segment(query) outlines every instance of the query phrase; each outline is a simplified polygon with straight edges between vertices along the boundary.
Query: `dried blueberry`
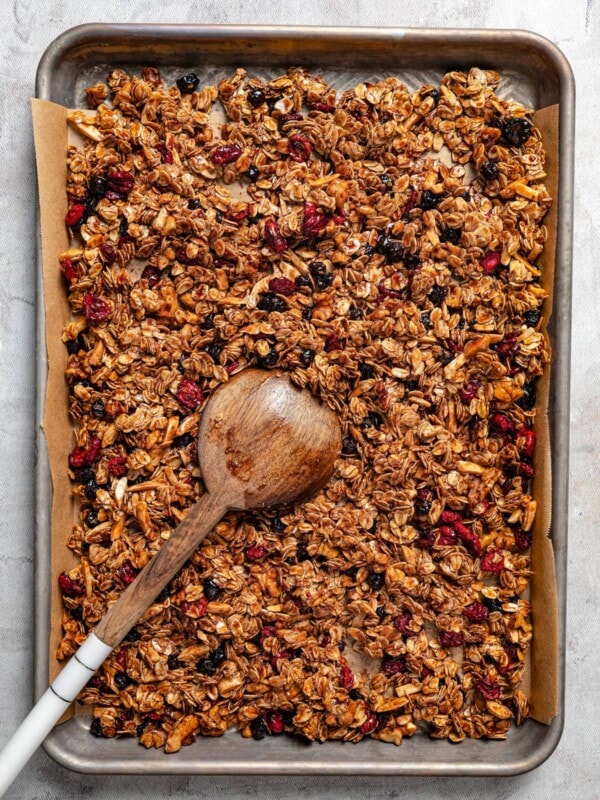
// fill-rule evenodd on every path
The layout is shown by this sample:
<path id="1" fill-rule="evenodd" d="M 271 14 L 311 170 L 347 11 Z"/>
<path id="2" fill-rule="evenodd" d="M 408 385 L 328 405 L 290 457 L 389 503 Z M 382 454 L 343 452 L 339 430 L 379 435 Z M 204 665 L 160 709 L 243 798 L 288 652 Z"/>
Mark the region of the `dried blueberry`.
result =
<path id="1" fill-rule="evenodd" d="M 197 75 L 193 73 L 189 73 L 177 79 L 176 83 L 177 87 L 182 94 L 190 94 L 195 91 L 199 84 L 199 79 Z"/>

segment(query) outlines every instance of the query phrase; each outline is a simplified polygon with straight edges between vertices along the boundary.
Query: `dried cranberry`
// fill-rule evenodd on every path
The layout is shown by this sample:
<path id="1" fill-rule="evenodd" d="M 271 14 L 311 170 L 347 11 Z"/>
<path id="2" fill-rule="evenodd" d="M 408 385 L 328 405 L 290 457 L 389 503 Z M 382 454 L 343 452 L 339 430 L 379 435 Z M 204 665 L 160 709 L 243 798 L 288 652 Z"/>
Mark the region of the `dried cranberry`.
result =
<path id="1" fill-rule="evenodd" d="M 511 436 L 514 434 L 515 430 L 513 422 L 504 414 L 497 412 L 491 415 L 490 421 L 492 429 L 504 436 Z"/>
<path id="2" fill-rule="evenodd" d="M 248 101 L 251 106 L 256 108 L 264 103 L 266 98 L 264 90 L 260 88 L 255 88 L 248 91 L 247 97 Z"/>
<path id="3" fill-rule="evenodd" d="M 268 551 L 266 547 L 261 545 L 258 545 L 247 548 L 245 552 L 246 559 L 251 562 L 257 561 L 263 558 L 267 555 Z"/>
<path id="4" fill-rule="evenodd" d="M 163 144 L 156 144 L 156 149 L 159 153 L 161 157 L 161 160 L 163 163 L 172 164 L 174 159 L 172 151 Z"/>
<path id="5" fill-rule="evenodd" d="M 405 634 L 408 632 L 410 623 L 412 619 L 412 615 L 409 613 L 403 613 L 396 616 L 393 622 L 394 626 L 400 633 Z"/>
<path id="6" fill-rule="evenodd" d="M 455 530 L 451 527 L 446 525 L 442 525 L 439 527 L 439 531 L 438 544 L 441 546 L 450 546 L 455 544 L 457 540 L 457 536 Z"/>
<path id="7" fill-rule="evenodd" d="M 483 557 L 481 563 L 481 569 L 486 572 L 497 573 L 504 569 L 504 556 L 496 549 L 490 549 Z"/>
<path id="8" fill-rule="evenodd" d="M 228 164 L 236 161 L 242 155 L 242 150 L 237 144 L 225 144 L 220 146 L 219 146 L 212 152 L 211 159 L 214 164 L 221 165 Z"/>
<path id="9" fill-rule="evenodd" d="M 304 204 L 304 215 L 302 225 L 302 233 L 306 236 L 311 238 L 315 237 L 326 227 L 328 220 L 327 214 L 314 203 L 308 202 Z"/>
<path id="10" fill-rule="evenodd" d="M 115 477 L 119 478 L 125 475 L 127 471 L 127 459 L 122 456 L 116 456 L 111 458 L 108 462 L 107 467 L 110 474 Z"/>
<path id="11" fill-rule="evenodd" d="M 86 209 L 83 204 L 73 204 L 69 209 L 65 217 L 65 223 L 70 227 L 76 226 L 82 219 L 85 213 Z"/>
<path id="12" fill-rule="evenodd" d="M 265 222 L 265 237 L 268 247 L 274 252 L 279 253 L 284 252 L 287 248 L 287 244 L 286 240 L 281 233 L 279 225 L 275 220 L 270 219 Z"/>
<path id="13" fill-rule="evenodd" d="M 360 727 L 360 732 L 366 735 L 371 733 L 377 729 L 379 722 L 377 715 L 373 712 L 367 706 L 367 716 L 365 721 Z"/>
<path id="14" fill-rule="evenodd" d="M 305 162 L 309 160 L 312 149 L 312 145 L 305 135 L 301 133 L 289 135 L 288 142 L 289 154 L 292 159 L 297 162 Z"/>
<path id="15" fill-rule="evenodd" d="M 201 404 L 203 400 L 203 394 L 201 388 L 194 382 L 184 378 L 180 383 L 176 395 L 179 402 L 188 409 L 193 410 L 197 409 Z"/>
<path id="16" fill-rule="evenodd" d="M 67 573 L 61 572 L 58 579 L 60 588 L 64 595 L 68 597 L 77 597 L 82 595 L 85 593 L 85 589 L 69 577 Z"/>
<path id="17" fill-rule="evenodd" d="M 200 82 L 198 76 L 193 73 L 189 73 L 176 80 L 176 84 L 181 94 L 191 94 L 196 90 Z"/>
<path id="18" fill-rule="evenodd" d="M 297 288 L 295 283 L 287 278 L 283 277 L 274 278 L 269 281 L 269 289 L 271 292 L 285 296 L 290 296 L 296 292 Z"/>
<path id="19" fill-rule="evenodd" d="M 501 692 L 500 687 L 495 684 L 491 683 L 487 681 L 480 681 L 476 684 L 476 688 L 483 698 L 487 700 L 497 700 L 500 696 Z"/>
<path id="20" fill-rule="evenodd" d="M 461 391 L 460 394 L 461 401 L 466 404 L 471 402 L 477 395 L 481 385 L 480 381 L 473 379 L 467 383 Z"/>
<path id="21" fill-rule="evenodd" d="M 386 655 L 382 663 L 382 672 L 389 677 L 406 672 L 406 663 L 404 658 L 400 657 L 390 657 Z"/>
<path id="22" fill-rule="evenodd" d="M 134 178 L 132 174 L 126 171 L 116 171 L 108 176 L 107 184 L 108 190 L 121 196 L 125 196 L 130 192 L 134 185 Z"/>
<path id="23" fill-rule="evenodd" d="M 340 673 L 340 685 L 345 689 L 349 690 L 354 686 L 355 678 L 352 670 L 347 666 L 342 666 Z"/>
<path id="24" fill-rule="evenodd" d="M 64 258 L 60 263 L 61 270 L 64 276 L 68 283 L 78 278 L 78 274 L 76 269 L 73 264 L 72 260 L 69 258 Z"/>
<path id="25" fill-rule="evenodd" d="M 269 710 L 264 713 L 264 719 L 271 735 L 280 735 L 284 729 L 284 722 L 282 714 L 279 710 Z"/>
<path id="26" fill-rule="evenodd" d="M 123 582 L 128 585 L 134 582 L 138 574 L 138 570 L 134 568 L 130 561 L 126 560 L 123 564 L 119 570 L 119 574 Z"/>
<path id="27" fill-rule="evenodd" d="M 443 647 L 447 649 L 460 646 L 464 643 L 464 637 L 461 632 L 449 631 L 444 631 L 440 632 L 439 636 L 440 642 Z"/>
<path id="28" fill-rule="evenodd" d="M 529 549 L 531 545 L 532 539 L 532 535 L 530 531 L 525 531 L 520 527 L 516 527 L 513 531 L 515 546 L 519 551 L 523 552 Z"/>
<path id="29" fill-rule="evenodd" d="M 157 285 L 161 278 L 161 273 L 159 269 L 151 265 L 147 265 L 144 269 L 142 273 L 141 278 L 147 281 L 149 289 Z"/>
<path id="30" fill-rule="evenodd" d="M 489 611 L 483 603 L 475 601 L 465 607 L 464 614 L 468 619 L 474 622 L 479 622 L 487 620 L 489 617 Z"/>
<path id="31" fill-rule="evenodd" d="M 482 166 L 480 170 L 480 174 L 486 181 L 490 181 L 495 180 L 498 176 L 499 172 L 497 164 L 495 162 L 488 160 Z"/>
<path id="32" fill-rule="evenodd" d="M 500 254 L 496 251 L 490 251 L 484 255 L 480 262 L 482 268 L 486 273 L 491 274 L 497 269 L 500 264 L 501 258 Z"/>
<path id="33" fill-rule="evenodd" d="M 101 298 L 88 292 L 83 299 L 83 312 L 89 324 L 94 325 L 101 323 L 110 317 L 111 311 L 109 305 Z"/>

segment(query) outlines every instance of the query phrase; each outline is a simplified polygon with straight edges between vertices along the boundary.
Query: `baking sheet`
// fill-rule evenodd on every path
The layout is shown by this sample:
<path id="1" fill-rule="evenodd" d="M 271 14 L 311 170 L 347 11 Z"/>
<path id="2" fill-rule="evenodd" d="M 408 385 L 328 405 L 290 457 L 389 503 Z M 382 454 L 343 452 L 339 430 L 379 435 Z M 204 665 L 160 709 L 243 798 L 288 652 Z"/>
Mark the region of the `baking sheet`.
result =
<path id="1" fill-rule="evenodd" d="M 64 189 L 66 134 L 65 109 L 59 106 L 41 106 L 34 101 L 34 125 L 36 129 L 36 145 L 41 140 L 38 150 L 38 172 L 41 161 L 40 188 L 49 182 L 60 187 L 60 192 L 49 189 L 41 196 L 42 255 L 45 275 L 45 300 L 48 308 L 61 310 L 48 316 L 48 335 L 59 347 L 48 349 L 49 362 L 47 408 L 52 410 L 52 428 L 56 426 L 58 405 L 66 410 L 66 387 L 63 375 L 67 352 L 59 337 L 69 313 L 56 256 L 67 248 L 64 220 L 66 205 Z M 538 719 L 548 723 L 556 713 L 560 665 L 557 609 L 552 546 L 546 535 L 551 520 L 549 448 L 543 446 L 543 439 L 550 437 L 548 424 L 543 427 L 544 414 L 539 414 L 539 453 L 543 450 L 548 456 L 537 463 L 538 472 L 536 493 L 542 501 L 537 521 L 533 557 L 538 580 L 534 588 L 534 625 L 543 626 L 544 637 L 534 637 L 532 663 L 534 672 L 532 707 Z M 69 554 L 64 544 L 73 520 L 73 512 L 66 500 L 71 492 L 65 469 L 66 459 L 72 443 L 68 436 L 62 434 L 48 440 L 53 462 L 56 453 L 56 467 L 53 471 L 54 493 L 53 522 L 66 532 L 53 539 L 53 575 L 73 564 L 59 563 Z M 423 82 L 438 83 L 444 69 L 408 73 L 394 70 L 370 72 L 365 70 L 323 69 L 320 73 L 337 88 L 344 89 L 367 77 L 374 80 L 393 73 L 413 88 Z M 543 129 L 546 149 L 553 152 L 549 162 L 556 175 L 558 163 L 557 124 L 559 109 L 555 106 L 538 113 L 537 124 Z M 500 93 L 518 100 L 529 106 L 535 105 L 535 85 L 521 75 L 508 72 L 504 76 Z M 108 64 L 79 71 L 73 87 L 73 105 L 80 104 L 84 87 L 105 76 Z M 191 64 L 203 83 L 215 82 L 232 73 L 236 66 L 199 68 Z M 60 599 L 53 585 L 53 619 L 50 655 L 51 671 L 55 668 L 52 655 L 59 640 Z M 545 253 L 544 279 L 551 284 L 553 275 L 555 237 L 551 235 Z M 379 743 L 360 743 L 363 752 L 358 759 L 355 752 L 350 757 L 354 768 L 348 771 L 360 771 L 359 762 L 368 755 L 372 765 L 379 761 L 369 751 Z M 398 751 L 383 745 L 390 759 L 402 759 L 402 751 L 412 750 L 413 739 Z M 253 74 L 268 78 L 285 71 L 283 67 L 251 70 Z M 181 73 L 181 67 L 161 68 L 161 72 L 168 81 Z M 471 743 L 458 748 L 468 757 Z M 323 771 L 340 771 L 330 763 Z M 554 198 L 558 196 L 555 187 L 549 189 Z M 317 746 L 320 753 L 330 745 Z M 45 232 L 45 220 L 49 223 L 48 236 Z M 129 72 L 137 71 L 135 66 L 128 65 Z M 544 484 L 544 492 L 539 492 L 539 483 Z M 547 391 L 541 390 L 540 399 L 547 395 Z M 553 211 L 555 227 L 557 202 Z M 369 771 L 382 771 L 374 765 Z M 425 749 L 420 758 L 428 758 Z M 213 771 L 205 765 L 201 771 Z M 129 743 L 117 742 L 120 748 Z"/>

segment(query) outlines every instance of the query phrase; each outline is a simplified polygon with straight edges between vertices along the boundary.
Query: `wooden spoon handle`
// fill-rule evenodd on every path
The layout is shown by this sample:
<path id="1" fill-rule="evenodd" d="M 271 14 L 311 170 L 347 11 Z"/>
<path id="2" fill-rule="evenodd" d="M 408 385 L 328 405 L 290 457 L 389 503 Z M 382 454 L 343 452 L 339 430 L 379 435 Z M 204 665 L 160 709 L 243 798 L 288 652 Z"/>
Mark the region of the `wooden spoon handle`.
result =
<path id="1" fill-rule="evenodd" d="M 227 510 L 226 506 L 210 493 L 206 493 L 191 509 L 159 551 L 148 563 L 133 582 L 109 609 L 94 631 L 100 640 L 113 648 L 117 646 L 168 582 L 192 555 L 206 535 L 211 531 Z"/>

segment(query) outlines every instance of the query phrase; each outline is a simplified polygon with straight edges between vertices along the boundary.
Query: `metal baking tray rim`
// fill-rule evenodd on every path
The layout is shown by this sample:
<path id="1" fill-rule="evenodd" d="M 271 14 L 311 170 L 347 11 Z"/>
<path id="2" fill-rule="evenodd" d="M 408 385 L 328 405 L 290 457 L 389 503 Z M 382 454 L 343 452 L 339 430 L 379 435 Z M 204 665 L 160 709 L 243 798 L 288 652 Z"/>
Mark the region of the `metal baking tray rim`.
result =
<path id="1" fill-rule="evenodd" d="M 528 719 L 523 727 L 544 729 L 543 739 L 532 750 L 498 763 L 500 742 L 462 742 L 459 754 L 467 756 L 474 747 L 472 759 L 447 758 L 442 752 L 457 756 L 456 745 L 427 739 L 425 748 L 415 744 L 416 737 L 405 741 L 400 749 L 370 740 L 357 746 L 336 742 L 310 745 L 310 760 L 280 754 L 276 739 L 261 743 L 261 749 L 231 731 L 217 741 L 226 751 L 212 761 L 199 762 L 193 746 L 171 756 L 135 748 L 135 756 L 124 752 L 132 742 L 119 741 L 119 756 L 101 752 L 115 740 L 94 740 L 85 732 L 98 754 L 90 755 L 88 747 L 74 749 L 70 740 L 84 724 L 80 716 L 56 728 L 44 742 L 44 749 L 55 761 L 69 769 L 80 773 L 147 774 L 322 774 L 514 776 L 537 768 L 556 750 L 564 728 L 565 682 L 566 560 L 569 434 L 570 350 L 574 112 L 575 90 L 573 72 L 565 56 L 555 44 L 539 34 L 519 29 L 485 30 L 478 29 L 302 27 L 142 24 L 89 24 L 69 28 L 52 41 L 40 59 L 36 77 L 36 97 L 52 101 L 52 76 L 66 53 L 95 43 L 110 58 L 110 42 L 120 38 L 133 42 L 151 39 L 164 43 L 174 39 L 197 42 L 207 38 L 224 41 L 235 39 L 276 41 L 283 38 L 293 43 L 321 42 L 362 44 L 377 41 L 409 45 L 457 42 L 464 47 L 513 45 L 536 54 L 553 68 L 560 88 L 560 183 L 557 201 L 559 216 L 552 325 L 561 334 L 553 344 L 553 401 L 551 406 L 554 477 L 552 531 L 556 558 L 560 642 L 558 715 L 549 727 Z M 45 317 L 41 268 L 36 277 L 37 314 L 36 323 L 36 423 L 35 698 L 39 697 L 48 685 L 48 661 L 51 485 L 46 444 L 41 427 L 46 376 Z M 226 752 L 231 738 L 235 736 L 238 750 L 248 750 L 242 757 Z M 377 745 L 384 748 L 385 759 L 369 757 Z M 290 52 L 287 63 L 301 63 L 301 58 Z M 37 263 L 42 263 L 38 227 Z M 198 739 L 200 746 L 217 740 Z M 471 64 L 485 59 L 473 54 Z"/>

